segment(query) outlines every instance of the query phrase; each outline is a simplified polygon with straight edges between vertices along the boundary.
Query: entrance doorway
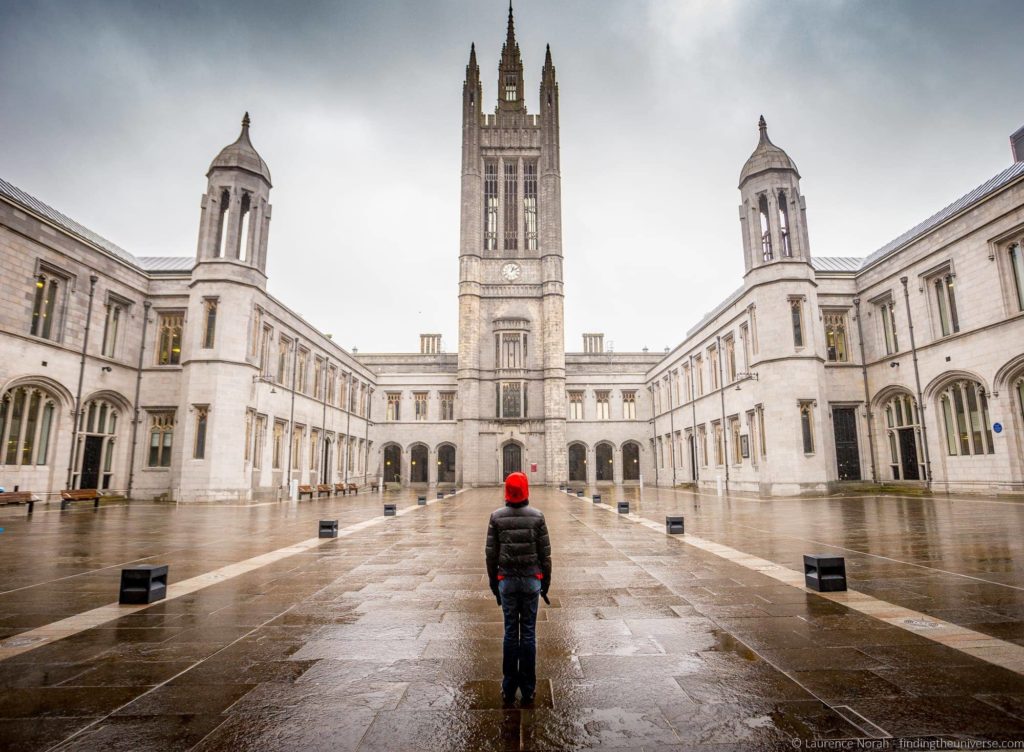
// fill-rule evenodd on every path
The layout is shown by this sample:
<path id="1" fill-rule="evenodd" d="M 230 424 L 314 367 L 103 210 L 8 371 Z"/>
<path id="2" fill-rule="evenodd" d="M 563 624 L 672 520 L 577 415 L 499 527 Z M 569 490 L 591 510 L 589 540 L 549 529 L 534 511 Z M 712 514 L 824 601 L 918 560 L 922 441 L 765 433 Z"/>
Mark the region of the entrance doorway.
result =
<path id="1" fill-rule="evenodd" d="M 384 448 L 384 465 L 383 474 L 385 483 L 400 483 L 401 475 L 401 447 L 393 444 Z"/>
<path id="2" fill-rule="evenodd" d="M 426 446 L 422 444 L 417 444 L 412 447 L 410 454 L 410 482 L 415 483 L 428 483 L 428 451 Z"/>
<path id="3" fill-rule="evenodd" d="M 687 436 L 688 451 L 690 460 L 691 480 L 695 482 L 698 480 L 698 467 L 695 441 L 694 436 L 691 434 Z"/>
<path id="4" fill-rule="evenodd" d="M 569 482 L 586 482 L 586 449 L 584 445 L 576 443 L 569 446 Z"/>
<path id="5" fill-rule="evenodd" d="M 101 458 L 104 439 L 99 436 L 85 436 L 83 449 L 82 468 L 79 481 L 79 488 L 88 489 L 99 488 L 99 478 Z"/>
<path id="6" fill-rule="evenodd" d="M 897 429 L 900 450 L 899 454 L 901 465 L 902 479 L 907 480 L 919 480 L 920 478 L 916 439 L 916 431 L 912 428 Z"/>
<path id="7" fill-rule="evenodd" d="M 638 481 L 640 476 L 639 459 L 639 445 L 634 442 L 627 442 L 622 445 L 621 453 L 622 473 L 622 481 Z"/>
<path id="8" fill-rule="evenodd" d="M 832 411 L 838 475 L 838 479 L 842 481 L 855 481 L 861 479 L 860 460 L 855 408 L 849 407 L 835 407 Z"/>
<path id="9" fill-rule="evenodd" d="M 508 443 L 503 447 L 502 458 L 502 465 L 503 469 L 502 478 L 503 482 L 512 472 L 522 472 L 522 449 L 518 444 L 512 443 Z"/>
<path id="10" fill-rule="evenodd" d="M 600 482 L 608 482 L 613 480 L 613 450 L 612 445 L 605 443 L 601 443 L 597 445 L 595 453 L 596 467 L 596 480 Z"/>

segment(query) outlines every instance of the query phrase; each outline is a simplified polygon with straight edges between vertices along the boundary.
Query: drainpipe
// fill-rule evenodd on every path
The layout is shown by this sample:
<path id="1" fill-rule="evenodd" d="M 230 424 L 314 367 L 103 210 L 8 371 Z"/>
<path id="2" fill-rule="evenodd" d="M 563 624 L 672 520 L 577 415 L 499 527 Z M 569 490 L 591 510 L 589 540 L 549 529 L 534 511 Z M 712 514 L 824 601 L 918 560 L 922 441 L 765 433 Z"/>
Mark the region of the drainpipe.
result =
<path id="1" fill-rule="evenodd" d="M 364 483 L 369 472 L 368 461 L 369 452 L 368 431 L 370 426 L 372 410 L 372 396 L 373 390 L 367 387 L 367 395 L 364 438 Z M 380 483 L 380 488 L 383 489 L 383 472 L 381 472 Z"/>
<path id="2" fill-rule="evenodd" d="M 66 488 L 71 489 L 73 468 L 77 449 L 77 438 L 79 430 L 79 415 L 81 408 L 81 400 L 84 378 L 84 372 L 86 361 L 95 288 L 99 277 L 93 272 L 89 277 L 90 285 L 87 312 L 83 341 L 74 411 L 72 415 L 73 423 L 72 441 L 69 456 L 66 483 Z"/>
<path id="3" fill-rule="evenodd" d="M 904 276 L 899 279 L 903 287 L 913 362 L 917 396 L 918 408 L 921 420 L 922 440 L 924 452 L 926 471 L 926 489 L 931 490 L 932 473 L 927 432 L 927 423 L 925 419 L 926 415 L 921 386 L 917 353 L 914 335 L 914 330 L 910 305 L 908 287 L 908 277 Z"/>
<path id="4" fill-rule="evenodd" d="M 139 404 L 146 335 L 148 323 L 148 316 L 151 305 L 150 301 L 145 301 L 142 332 L 137 371 L 137 375 L 134 400 L 134 416 L 132 426 L 132 433 L 129 463 L 129 475 L 127 487 L 127 498 L 131 498 L 133 488 L 136 447 L 139 419 Z"/>
<path id="5" fill-rule="evenodd" d="M 289 500 L 296 500 L 291 498 L 291 484 L 293 468 L 294 430 L 294 418 L 296 375 L 298 343 L 298 333 L 292 343 L 293 353 L 290 410 L 288 443 L 288 465 L 287 484 Z M 300 479 L 301 477 L 301 467 L 300 469 Z"/>
<path id="6" fill-rule="evenodd" d="M 350 438 L 351 414 L 353 379 L 353 374 L 349 371 L 348 378 L 348 387 L 346 391 L 346 399 L 347 403 L 345 407 L 347 417 L 346 420 L 346 428 L 345 437 L 346 435 L 345 450 L 344 481 L 347 485 L 349 481 L 349 470 L 351 445 Z"/>
<path id="7" fill-rule="evenodd" d="M 328 392 L 327 381 L 329 373 L 329 357 L 325 354 L 322 378 L 321 377 L 322 413 L 321 438 L 322 446 L 320 453 L 321 466 L 318 480 L 321 484 L 329 472 L 327 465 L 327 450 L 326 421 L 327 393 Z"/>
<path id="8" fill-rule="evenodd" d="M 716 337 L 716 351 L 718 363 L 718 367 L 721 413 L 721 427 L 723 439 L 723 462 L 725 470 L 725 482 L 724 491 L 728 494 L 729 486 L 729 464 L 728 441 L 728 434 L 726 421 L 724 396 L 725 388 L 722 367 L 723 355 L 721 347 L 721 338 L 718 334 Z"/>
<path id="9" fill-rule="evenodd" d="M 874 484 L 878 482 L 876 469 L 875 450 L 873 435 L 873 415 L 871 406 L 862 327 L 860 304 L 860 298 L 853 298 L 855 308 L 859 342 L 859 349 L 861 361 L 861 369 L 864 392 L 867 423 L 867 429 L 870 458 L 871 477 Z"/>
<path id="10" fill-rule="evenodd" d="M 672 461 L 672 484 L 674 488 L 677 482 L 676 471 L 675 444 L 674 417 L 674 407 L 672 395 L 672 372 L 669 371 L 668 376 L 670 416 L 670 446 Z"/>
<path id="11" fill-rule="evenodd" d="M 658 463 L 657 440 L 657 433 L 656 422 L 657 418 L 655 401 L 654 396 L 654 387 L 649 387 L 649 393 L 651 394 L 652 406 L 652 435 L 653 439 L 652 444 L 652 451 L 655 476 L 655 487 L 658 487 Z"/>
<path id="12" fill-rule="evenodd" d="M 690 456 L 690 460 L 692 464 L 692 473 L 695 484 L 697 484 L 699 491 L 699 465 L 697 459 L 696 430 L 695 380 L 696 376 L 693 367 L 693 356 L 691 353 L 689 360 L 691 415 L 691 435 L 693 446 Z"/>

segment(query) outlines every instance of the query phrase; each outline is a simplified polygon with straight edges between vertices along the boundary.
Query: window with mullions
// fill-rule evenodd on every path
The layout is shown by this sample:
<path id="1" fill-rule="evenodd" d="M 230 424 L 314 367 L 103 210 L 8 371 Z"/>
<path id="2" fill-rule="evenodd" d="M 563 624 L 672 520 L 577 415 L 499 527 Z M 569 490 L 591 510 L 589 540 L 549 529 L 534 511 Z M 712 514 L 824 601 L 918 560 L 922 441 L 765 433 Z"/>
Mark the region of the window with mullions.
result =
<path id="1" fill-rule="evenodd" d="M 610 391 L 595 391 L 596 400 L 597 416 L 597 420 L 610 420 L 610 408 L 609 399 Z"/>
<path id="2" fill-rule="evenodd" d="M 440 420 L 445 421 L 455 420 L 454 412 L 455 392 L 439 392 L 440 412 Z"/>
<path id="3" fill-rule="evenodd" d="M 285 422 L 281 421 L 275 421 L 273 432 L 272 457 L 272 469 L 276 470 L 280 470 L 282 466 L 283 445 L 284 435 L 286 428 Z"/>
<path id="4" fill-rule="evenodd" d="M 496 336 L 496 355 L 497 369 L 520 369 L 525 367 L 525 360 L 527 352 L 527 335 L 523 333 L 502 333 Z"/>
<path id="5" fill-rule="evenodd" d="M 715 456 L 715 464 L 719 466 L 723 465 L 725 460 L 724 453 L 724 435 L 722 425 L 720 421 L 712 421 L 712 427 L 714 440 Z"/>
<path id="6" fill-rule="evenodd" d="M 708 464 L 707 437 L 705 424 L 697 426 L 699 457 L 701 466 L 707 466 Z"/>
<path id="7" fill-rule="evenodd" d="M 831 362 L 845 362 L 849 360 L 847 336 L 847 318 L 845 312 L 835 311 L 823 313 L 826 342 L 827 360 Z"/>
<path id="8" fill-rule="evenodd" d="M 262 468 L 263 450 L 265 438 L 266 424 L 266 416 L 261 415 L 257 415 L 255 419 L 254 428 L 253 446 L 252 467 L 257 470 Z"/>
<path id="9" fill-rule="evenodd" d="M 116 356 L 121 326 L 126 312 L 127 304 L 118 299 L 110 298 L 107 304 L 101 353 L 104 357 L 112 358 Z"/>
<path id="10" fill-rule="evenodd" d="M 699 396 L 704 394 L 704 380 L 703 359 L 701 355 L 696 355 L 694 358 L 694 367 L 693 371 L 696 379 L 696 393 Z"/>
<path id="11" fill-rule="evenodd" d="M 67 280 L 50 272 L 45 272 L 38 275 L 35 281 L 35 291 L 30 333 L 34 336 L 57 341 L 60 337 L 60 328 L 58 319 L 61 312 L 61 301 L 64 296 L 64 290 Z"/>
<path id="12" fill-rule="evenodd" d="M 931 280 L 931 285 L 933 289 L 937 308 L 937 319 L 942 336 L 947 336 L 960 331 L 959 319 L 955 297 L 953 274 L 948 271 Z"/>
<path id="13" fill-rule="evenodd" d="M 296 360 L 296 372 L 295 387 L 297 391 L 305 393 L 307 391 L 309 351 L 300 347 L 297 353 Z"/>
<path id="14" fill-rule="evenodd" d="M 584 393 L 581 391 L 568 391 L 569 413 L 569 420 L 583 420 L 584 413 L 583 408 Z"/>
<path id="15" fill-rule="evenodd" d="M 4 394 L 0 403 L 0 465 L 46 465 L 56 401 L 48 392 L 35 387 L 21 386 L 13 389 Z"/>
<path id="16" fill-rule="evenodd" d="M 505 251 L 518 249 L 518 164 L 513 161 L 504 163 L 504 247 Z"/>
<path id="17" fill-rule="evenodd" d="M 636 391 L 622 391 L 623 409 L 623 419 L 628 420 L 636 420 Z"/>
<path id="18" fill-rule="evenodd" d="M 723 340 L 725 352 L 726 375 L 728 382 L 726 383 L 731 383 L 735 381 L 737 377 L 737 372 L 735 352 L 735 342 L 733 336 L 730 335 Z"/>
<path id="19" fill-rule="evenodd" d="M 209 349 L 214 347 L 218 300 L 215 298 L 209 298 L 204 300 L 204 318 L 203 339 L 202 348 Z"/>
<path id="20" fill-rule="evenodd" d="M 183 323 L 183 313 L 160 313 L 158 317 L 158 339 L 157 364 L 162 366 L 169 365 L 179 365 L 181 358 L 181 350 Z"/>
<path id="21" fill-rule="evenodd" d="M 484 250 L 497 250 L 497 232 L 498 210 L 498 185 L 497 162 L 489 161 L 484 164 L 484 220 L 483 224 L 484 230 Z"/>
<path id="22" fill-rule="evenodd" d="M 291 340 L 283 336 L 279 337 L 278 347 L 277 370 L 277 382 L 282 385 L 287 384 L 288 368 L 288 358 L 292 344 Z"/>
<path id="23" fill-rule="evenodd" d="M 971 380 L 961 379 L 950 384 L 940 392 L 939 401 L 944 423 L 948 452 L 949 456 L 968 455 L 993 454 L 994 450 L 990 426 L 986 393 L 982 385 Z"/>
<path id="24" fill-rule="evenodd" d="M 773 260 L 773 253 L 770 229 L 768 200 L 766 195 L 759 196 L 759 218 L 761 235 L 762 253 L 763 262 L 768 262 Z"/>
<path id="25" fill-rule="evenodd" d="M 428 392 L 413 392 L 414 402 L 414 419 L 418 421 L 426 421 L 428 416 Z"/>
<path id="26" fill-rule="evenodd" d="M 1019 243 L 1012 243 L 1007 250 L 1008 262 L 1011 269 L 1011 274 L 1017 310 L 1024 311 L 1024 247 Z"/>
<path id="27" fill-rule="evenodd" d="M 505 95 L 505 101 L 509 102 L 513 102 L 517 101 L 517 81 L 515 75 L 511 74 L 505 77 L 504 89 Z"/>
<path id="28" fill-rule="evenodd" d="M 524 217 L 526 237 L 526 250 L 538 250 L 537 199 L 538 194 L 537 185 L 537 162 L 524 162 Z"/>
<path id="29" fill-rule="evenodd" d="M 150 413 L 150 434 L 148 466 L 153 468 L 170 467 L 173 441 L 174 411 L 162 411 Z"/>
<path id="30" fill-rule="evenodd" d="M 501 382 L 496 385 L 496 412 L 498 418 L 524 418 L 527 414 L 527 396 L 524 382 L 514 381 L 512 382 Z"/>
<path id="31" fill-rule="evenodd" d="M 789 258 L 792 257 L 792 252 L 787 202 L 785 193 L 780 190 L 777 197 L 778 205 L 778 211 L 779 231 L 781 240 L 783 257 Z"/>
<path id="32" fill-rule="evenodd" d="M 711 389 L 714 390 L 719 387 L 719 355 L 717 346 L 708 347 L 708 364 Z"/>
<path id="33" fill-rule="evenodd" d="M 789 298 L 791 320 L 793 332 L 794 347 L 800 348 L 804 346 L 804 341 L 802 315 L 802 300 L 799 298 Z"/>
<path id="34" fill-rule="evenodd" d="M 401 392 L 388 392 L 386 395 L 386 420 L 391 421 L 400 421 Z"/>
<path id="35" fill-rule="evenodd" d="M 882 338 L 885 348 L 886 355 L 896 354 L 899 350 L 895 321 L 895 308 L 893 300 L 890 298 L 878 304 L 879 316 L 880 325 L 882 329 Z"/>

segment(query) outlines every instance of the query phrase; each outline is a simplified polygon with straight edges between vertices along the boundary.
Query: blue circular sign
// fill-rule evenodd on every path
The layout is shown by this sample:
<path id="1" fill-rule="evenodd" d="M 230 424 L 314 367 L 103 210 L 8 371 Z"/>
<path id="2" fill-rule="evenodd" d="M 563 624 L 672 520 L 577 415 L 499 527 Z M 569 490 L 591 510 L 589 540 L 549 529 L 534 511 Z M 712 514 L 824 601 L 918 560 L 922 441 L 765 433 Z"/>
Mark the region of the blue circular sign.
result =
<path id="1" fill-rule="evenodd" d="M 996 421 L 993 425 L 993 431 L 998 434 L 1002 432 L 1003 428 L 1002 424 Z"/>

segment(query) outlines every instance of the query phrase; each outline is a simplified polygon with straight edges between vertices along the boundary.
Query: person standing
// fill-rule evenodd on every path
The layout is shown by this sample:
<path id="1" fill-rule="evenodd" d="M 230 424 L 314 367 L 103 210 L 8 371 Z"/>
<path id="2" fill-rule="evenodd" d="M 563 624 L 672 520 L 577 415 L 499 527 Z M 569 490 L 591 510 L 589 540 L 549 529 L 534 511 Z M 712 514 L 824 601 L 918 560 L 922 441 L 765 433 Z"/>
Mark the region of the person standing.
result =
<path id="1" fill-rule="evenodd" d="M 550 587 L 552 566 L 550 541 L 543 512 L 529 507 L 529 487 L 527 475 L 515 471 L 507 477 L 505 484 L 505 506 L 490 514 L 485 550 L 487 570 L 491 589 L 503 611 L 504 623 L 502 696 L 506 703 L 514 702 L 517 689 L 521 692 L 523 706 L 532 703 L 536 687 L 536 621 L 540 595 L 547 602 L 547 594 Z"/>

